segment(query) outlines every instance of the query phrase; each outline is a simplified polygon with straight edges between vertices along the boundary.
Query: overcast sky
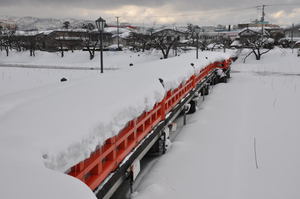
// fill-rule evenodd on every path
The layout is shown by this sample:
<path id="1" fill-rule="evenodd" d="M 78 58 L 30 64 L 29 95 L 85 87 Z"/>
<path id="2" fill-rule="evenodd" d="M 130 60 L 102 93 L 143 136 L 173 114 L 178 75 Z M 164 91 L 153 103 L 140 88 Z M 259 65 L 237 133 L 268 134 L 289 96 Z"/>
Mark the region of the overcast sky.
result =
<path id="1" fill-rule="evenodd" d="M 93 20 L 101 16 L 109 21 L 115 20 L 115 16 L 120 16 L 120 22 L 126 22 L 152 24 L 156 23 L 181 24 L 192 23 L 202 25 L 213 25 L 222 24 L 226 25 L 230 24 L 245 23 L 258 18 L 261 16 L 261 10 L 258 6 L 263 4 L 270 5 L 265 8 L 266 16 L 266 20 L 272 23 L 285 24 L 300 23 L 300 4 L 299 0 L 267 0 L 263 1 L 253 0 L 252 1 L 246 0 L 0 0 L 0 15 L 17 16 L 51 17 L 54 18 L 76 18 Z"/>

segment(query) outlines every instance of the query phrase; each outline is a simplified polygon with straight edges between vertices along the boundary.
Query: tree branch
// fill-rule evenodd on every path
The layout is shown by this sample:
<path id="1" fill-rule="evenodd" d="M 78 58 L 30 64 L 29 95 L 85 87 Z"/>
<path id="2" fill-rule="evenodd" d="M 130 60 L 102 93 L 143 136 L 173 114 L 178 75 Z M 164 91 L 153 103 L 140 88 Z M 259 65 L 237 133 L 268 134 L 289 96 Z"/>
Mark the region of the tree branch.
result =
<path id="1" fill-rule="evenodd" d="M 249 54 L 246 56 L 245 57 L 243 60 L 243 63 L 245 63 L 246 59 L 247 58 L 253 53 L 252 49 Z"/>

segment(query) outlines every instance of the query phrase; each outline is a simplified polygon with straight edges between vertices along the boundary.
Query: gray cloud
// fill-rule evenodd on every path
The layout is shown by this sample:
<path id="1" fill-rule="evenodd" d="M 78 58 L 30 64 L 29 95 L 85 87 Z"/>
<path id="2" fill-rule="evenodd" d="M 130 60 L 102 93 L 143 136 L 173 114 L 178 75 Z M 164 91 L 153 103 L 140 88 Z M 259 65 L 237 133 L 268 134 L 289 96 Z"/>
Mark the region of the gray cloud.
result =
<path id="1" fill-rule="evenodd" d="M 99 15 L 112 18 L 116 15 L 122 16 L 124 20 L 130 21 L 130 20 L 143 22 L 166 21 L 182 23 L 187 22 L 202 23 L 228 23 L 233 23 L 244 22 L 258 18 L 261 11 L 254 6 L 261 5 L 261 0 L 254 0 L 250 2 L 245 0 L 228 0 L 224 1 L 218 0 L 84 0 L 86 1 L 78 0 L 0 0 L 0 11 L 1 15 L 20 16 L 26 16 L 49 17 L 60 18 L 67 17 L 92 19 Z M 263 4 L 272 5 L 266 7 L 266 18 L 275 23 L 291 23 L 300 21 L 300 5 L 299 0 L 288 0 L 283 3 L 279 0 L 265 0 Z M 164 18 L 154 17 L 155 16 L 165 16 Z M 135 6 L 134 8 L 125 6 Z"/>
<path id="2" fill-rule="evenodd" d="M 167 3 L 170 3 L 170 1 L 162 0 L 84 0 L 86 1 L 80 0 L 1 0 L 0 2 L 0 6 L 20 6 L 20 5 L 24 6 L 33 5 L 33 7 L 37 5 L 40 6 L 55 6 L 59 8 L 61 6 L 65 7 L 66 6 L 75 7 L 94 8 L 109 9 L 118 7 L 124 5 L 129 5 L 146 6 L 155 7 L 163 5 Z"/>

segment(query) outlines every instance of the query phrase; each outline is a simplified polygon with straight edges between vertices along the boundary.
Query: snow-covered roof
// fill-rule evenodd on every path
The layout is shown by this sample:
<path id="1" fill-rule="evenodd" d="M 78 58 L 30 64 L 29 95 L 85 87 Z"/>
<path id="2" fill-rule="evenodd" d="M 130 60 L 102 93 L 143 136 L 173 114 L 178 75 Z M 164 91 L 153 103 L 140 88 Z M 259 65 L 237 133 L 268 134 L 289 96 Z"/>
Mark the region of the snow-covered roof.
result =
<path id="1" fill-rule="evenodd" d="M 107 27 L 103 30 L 106 32 L 112 33 L 113 34 L 117 34 L 118 30 L 118 28 L 116 27 Z M 119 28 L 119 33 L 121 34 L 126 32 L 130 32 L 132 31 L 126 28 Z"/>
<path id="2" fill-rule="evenodd" d="M 117 50 L 118 48 L 118 45 L 116 44 L 112 44 L 114 45 L 111 45 L 107 47 L 106 48 L 106 49 L 113 50 Z M 123 45 L 121 44 L 119 44 L 119 48 L 120 46 L 122 49 Z"/>
<path id="3" fill-rule="evenodd" d="M 128 38 L 130 36 L 130 32 L 125 32 L 119 35 L 121 36 L 119 37 L 124 38 Z"/>
<path id="4" fill-rule="evenodd" d="M 167 32 L 172 32 L 181 34 L 185 34 L 185 33 L 178 30 L 173 29 L 169 28 L 160 28 L 162 29 L 157 29 L 153 31 L 153 34 L 157 34 L 157 33 L 166 31 Z"/>
<path id="5" fill-rule="evenodd" d="M 260 34 L 262 33 L 262 28 L 260 27 L 248 27 L 250 28 L 245 28 L 241 30 L 240 30 L 239 34 L 243 34 L 241 33 L 245 34 L 247 32 L 252 32 Z M 268 28 L 264 28 L 264 35 L 269 35 L 269 32 L 265 30 Z"/>
<path id="6" fill-rule="evenodd" d="M 265 42 L 266 43 L 274 43 L 276 41 L 272 38 L 267 38 Z"/>
<path id="7" fill-rule="evenodd" d="M 129 37 L 131 32 L 126 32 L 119 34 L 119 37 L 125 39 Z M 118 34 L 115 34 L 111 36 L 114 38 L 118 37 Z"/>
<path id="8" fill-rule="evenodd" d="M 235 46 L 239 47 L 242 46 L 242 45 L 239 40 L 234 40 L 231 44 L 230 46 L 234 47 Z"/>
<path id="9" fill-rule="evenodd" d="M 211 49 L 216 48 L 223 48 L 223 44 L 212 43 L 208 45 L 207 48 Z"/>
<path id="10" fill-rule="evenodd" d="M 16 31 L 14 35 L 17 36 L 35 36 L 40 34 L 43 32 L 37 31 Z"/>

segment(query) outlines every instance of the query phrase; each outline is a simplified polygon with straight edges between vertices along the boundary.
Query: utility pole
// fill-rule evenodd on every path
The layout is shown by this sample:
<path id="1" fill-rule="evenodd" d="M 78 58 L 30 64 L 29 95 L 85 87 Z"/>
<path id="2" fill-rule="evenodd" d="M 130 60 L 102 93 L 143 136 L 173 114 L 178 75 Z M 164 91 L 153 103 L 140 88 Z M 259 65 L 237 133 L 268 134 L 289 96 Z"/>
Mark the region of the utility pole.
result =
<path id="1" fill-rule="evenodd" d="M 262 39 L 264 36 L 264 25 L 265 11 L 265 6 L 267 5 L 262 5 L 262 14 L 261 21 L 262 31 L 261 29 L 262 33 Z"/>
<path id="2" fill-rule="evenodd" d="M 116 16 L 117 22 L 117 44 L 118 50 L 120 50 L 119 41 L 119 18 L 121 17 Z"/>
<path id="3" fill-rule="evenodd" d="M 293 43 L 295 42 L 293 42 L 294 36 L 294 22 L 292 25 L 291 36 L 291 40 L 290 45 L 292 48 L 292 54 L 294 51 L 294 47 Z"/>
<path id="4" fill-rule="evenodd" d="M 291 37 L 291 42 L 293 42 L 294 32 L 294 23 L 292 24 Z"/>

